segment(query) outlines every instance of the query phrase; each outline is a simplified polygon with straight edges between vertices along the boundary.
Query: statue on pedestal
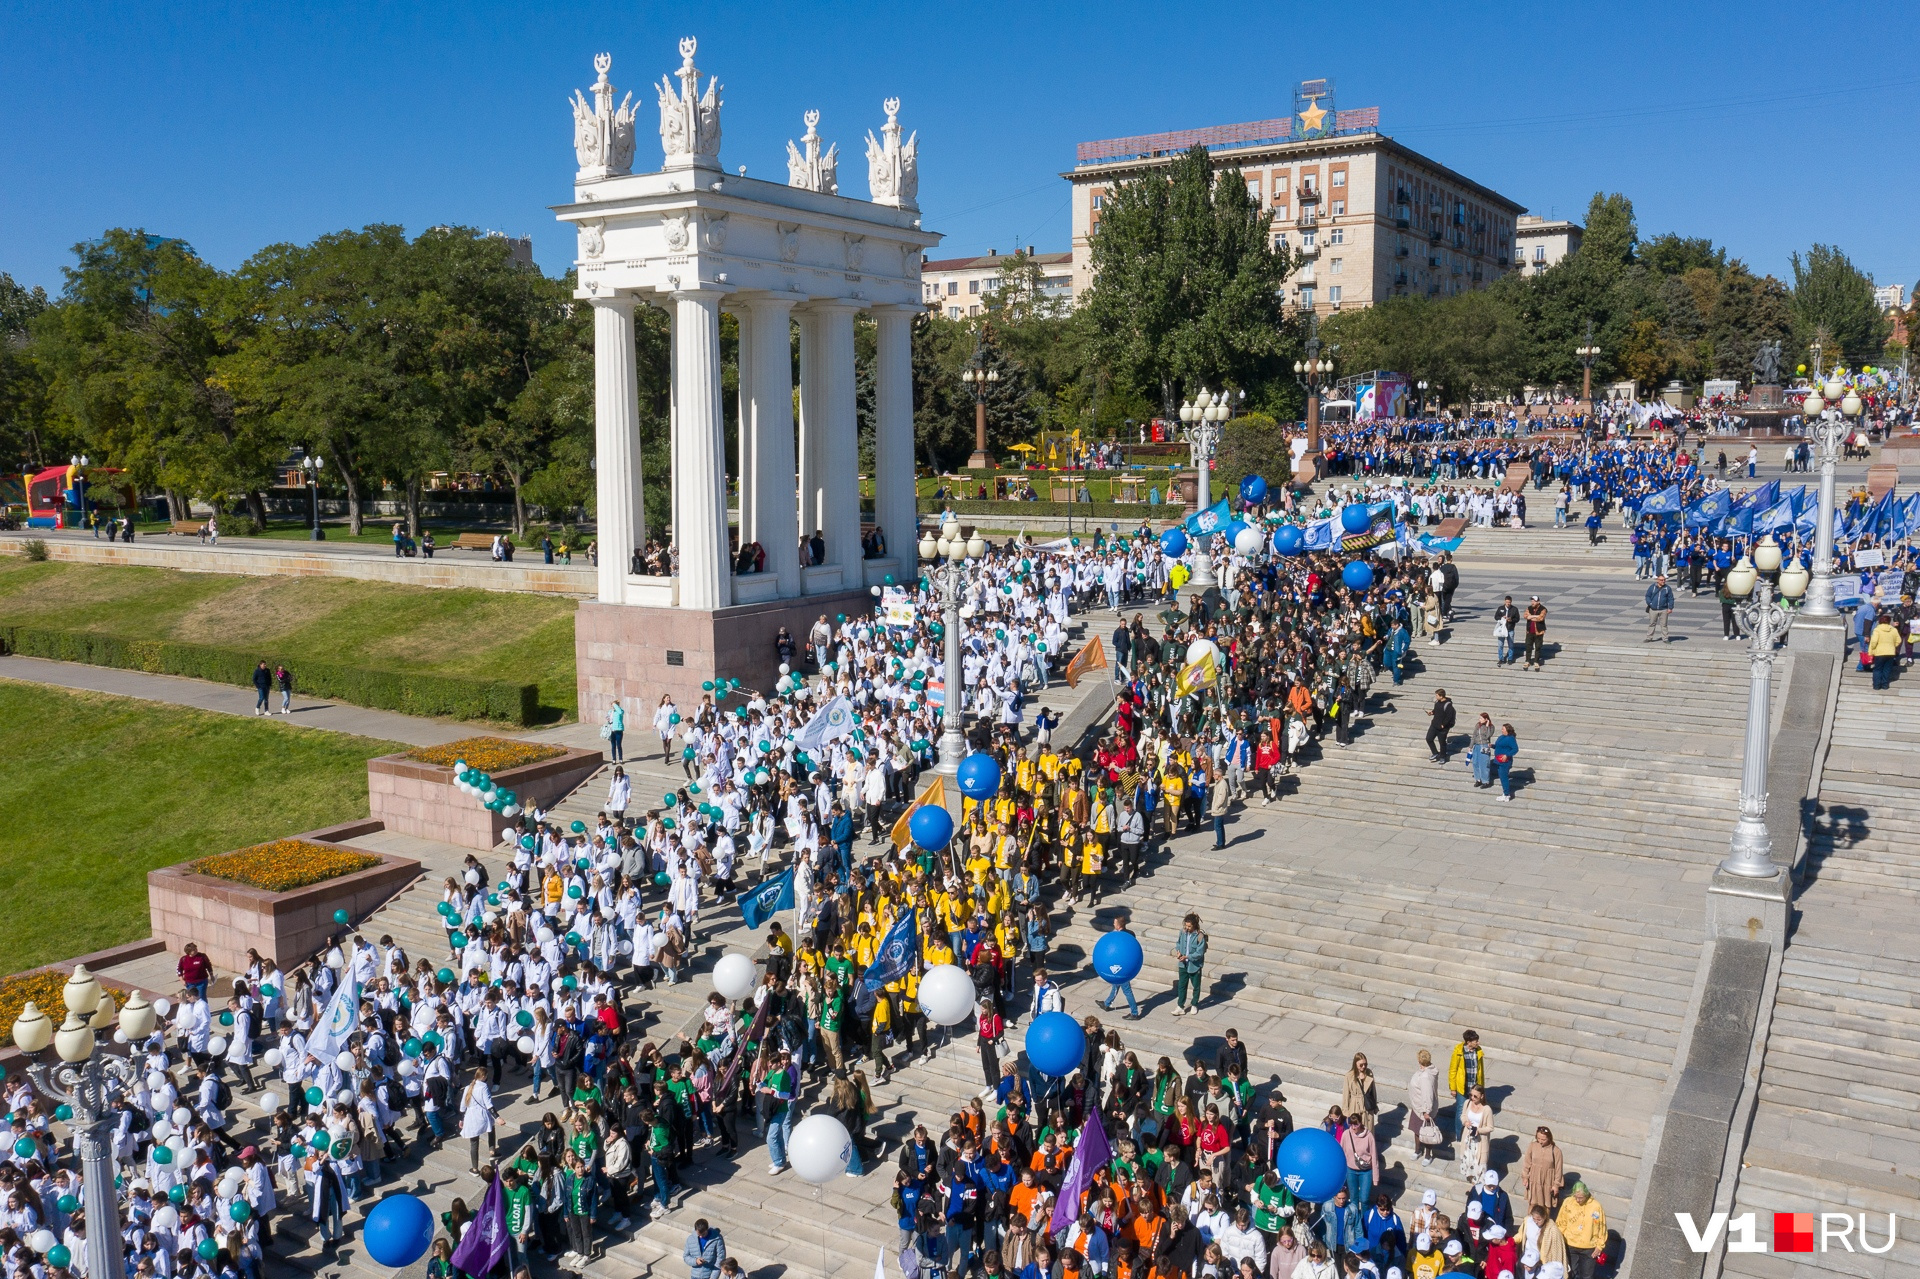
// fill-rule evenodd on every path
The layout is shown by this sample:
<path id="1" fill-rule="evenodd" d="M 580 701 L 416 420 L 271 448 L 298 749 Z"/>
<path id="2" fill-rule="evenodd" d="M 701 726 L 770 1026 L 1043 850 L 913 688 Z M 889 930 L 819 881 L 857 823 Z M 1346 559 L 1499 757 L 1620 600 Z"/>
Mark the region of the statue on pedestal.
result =
<path id="1" fill-rule="evenodd" d="M 663 77 L 658 87 L 661 135 L 666 168 L 695 167 L 717 168 L 719 147 L 721 138 L 719 84 L 717 77 L 710 77 L 704 96 L 699 93 L 699 72 L 693 62 L 698 41 L 690 37 L 679 40 L 679 47 L 683 60 L 681 68 L 672 76 Z M 680 82 L 679 90 L 672 82 L 677 77 Z"/>
<path id="2" fill-rule="evenodd" d="M 574 142 L 578 167 L 577 180 L 592 180 L 630 173 L 635 144 L 633 127 L 635 118 L 629 93 L 616 111 L 613 105 L 614 89 L 607 76 L 612 61 L 608 53 L 595 55 L 594 64 L 599 77 L 592 89 L 594 99 L 592 104 L 576 89 L 571 101 L 575 123 Z"/>
<path id="3" fill-rule="evenodd" d="M 789 186 L 830 194 L 837 194 L 837 144 L 830 146 L 823 155 L 820 149 L 820 138 L 815 129 L 821 113 L 809 109 L 804 115 L 807 131 L 802 140 L 804 152 L 791 141 L 787 143 L 789 174 Z"/>
<path id="4" fill-rule="evenodd" d="M 1751 365 L 1756 385 L 1778 385 L 1782 343 L 1778 340 L 1759 343 Z"/>
<path id="5" fill-rule="evenodd" d="M 870 130 L 867 135 L 867 153 L 872 202 L 906 210 L 917 210 L 917 131 L 902 144 L 900 124 L 897 119 L 901 101 L 896 97 L 884 101 L 887 118 L 878 140 Z"/>

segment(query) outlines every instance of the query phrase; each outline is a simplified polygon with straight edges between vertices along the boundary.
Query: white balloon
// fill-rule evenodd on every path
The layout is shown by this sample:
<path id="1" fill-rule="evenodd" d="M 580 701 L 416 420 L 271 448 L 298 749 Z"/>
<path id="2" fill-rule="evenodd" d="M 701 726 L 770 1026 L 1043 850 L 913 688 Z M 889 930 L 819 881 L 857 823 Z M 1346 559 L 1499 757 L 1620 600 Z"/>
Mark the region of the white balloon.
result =
<path id="1" fill-rule="evenodd" d="M 802 1120 L 794 1129 L 789 1140 L 788 1151 L 791 1164 L 802 1180 L 815 1184 L 826 1183 L 844 1174 L 850 1164 L 852 1153 L 852 1139 L 846 1127 L 837 1119 L 826 1113 L 815 1113 Z"/>
<path id="2" fill-rule="evenodd" d="M 191 1123 L 193 1118 L 192 1110 L 184 1106 L 179 1106 L 174 1109 L 171 1115 L 172 1122 L 175 1128 L 182 1128 Z"/>
<path id="3" fill-rule="evenodd" d="M 156 1119 L 151 1125 L 151 1131 L 154 1138 L 164 1143 L 174 1130 L 171 1124 L 167 1119 Z"/>
<path id="4" fill-rule="evenodd" d="M 58 1244 L 59 1240 L 51 1230 L 42 1229 L 29 1235 L 27 1241 L 29 1247 L 36 1253 L 44 1254 Z"/>
<path id="5" fill-rule="evenodd" d="M 177 1231 L 180 1223 L 178 1212 L 170 1203 L 166 1203 L 155 1210 L 151 1218 L 151 1225 L 156 1232 L 170 1234 Z"/>
<path id="6" fill-rule="evenodd" d="M 165 1087 L 168 1077 L 159 1070 L 149 1072 L 145 1079 L 149 1091 L 157 1091 Z"/>
<path id="7" fill-rule="evenodd" d="M 353 1103 L 354 1095 L 350 1089 L 342 1088 L 335 1095 L 335 1101 L 344 1105 Z"/>
<path id="8" fill-rule="evenodd" d="M 262 1095 L 259 1104 L 264 1113 L 271 1115 L 277 1111 L 283 1103 L 282 1098 L 277 1094 L 269 1092 Z"/>
<path id="9" fill-rule="evenodd" d="M 465 883 L 469 885 L 477 885 L 480 881 L 480 874 L 477 869 L 469 868 L 465 873 L 463 878 Z"/>
<path id="10" fill-rule="evenodd" d="M 208 1042 L 208 1052 L 214 1056 L 220 1056 L 224 1054 L 228 1046 L 226 1038 L 219 1035 L 213 1035 Z"/>
<path id="11" fill-rule="evenodd" d="M 187 1147 L 186 1138 L 177 1130 L 164 1144 L 173 1151 L 177 1159 L 185 1154 Z"/>
<path id="12" fill-rule="evenodd" d="M 277 1048 L 268 1048 L 263 1055 L 263 1061 L 269 1068 L 278 1068 L 282 1063 L 284 1058 L 281 1050 Z"/>
<path id="13" fill-rule="evenodd" d="M 412 1076 L 418 1068 L 414 1059 L 403 1056 L 396 1068 L 399 1074 L 403 1078 Z"/>
<path id="14" fill-rule="evenodd" d="M 326 960 L 328 967 L 335 969 L 343 969 L 344 959 L 338 951 L 334 951 L 329 953 Z"/>
<path id="15" fill-rule="evenodd" d="M 918 999 L 924 1013 L 935 1025 L 949 1026 L 958 1025 L 973 1013 L 975 1005 L 975 992 L 972 980 L 964 970 L 953 964 L 942 964 L 931 967 L 921 979 L 918 989 Z"/>
<path id="16" fill-rule="evenodd" d="M 349 1051 L 343 1051 L 336 1056 L 335 1065 L 343 1071 L 350 1071 L 354 1069 L 356 1064 L 353 1054 Z"/>
<path id="17" fill-rule="evenodd" d="M 500 810 L 503 815 L 511 818 L 520 814 L 522 810 L 520 806 L 516 804 L 510 804 Z"/>
<path id="18" fill-rule="evenodd" d="M 116 1027 L 112 1037 L 115 1044 L 126 1044 L 128 1041 L 125 1031 Z"/>
<path id="19" fill-rule="evenodd" d="M 1194 640 L 1187 650 L 1186 657 L 1187 663 L 1191 664 L 1198 661 L 1204 656 L 1216 651 L 1215 645 L 1209 640 L 1203 638 Z"/>
<path id="20" fill-rule="evenodd" d="M 729 1000 L 745 999 L 752 992 L 755 982 L 755 970 L 752 958 L 742 953 L 735 951 L 724 954 L 714 967 L 712 978 L 715 990 Z"/>
<path id="21" fill-rule="evenodd" d="M 529 1054 L 533 1052 L 535 1047 L 533 1037 L 523 1035 L 516 1041 L 516 1046 L 520 1052 Z"/>
<path id="22" fill-rule="evenodd" d="M 1236 536 L 1234 542 L 1235 549 L 1243 555 L 1253 555 L 1260 550 L 1263 540 L 1261 532 L 1257 529 L 1250 526 L 1241 530 Z"/>
<path id="23" fill-rule="evenodd" d="M 510 828 L 502 830 L 501 835 L 502 842 L 516 842 L 518 837 L 517 832 Z"/>
<path id="24" fill-rule="evenodd" d="M 165 998 L 161 998 L 152 1001 L 152 1005 L 155 1011 L 156 1015 L 162 1017 L 166 1016 L 171 1009 L 170 1001 Z"/>
<path id="25" fill-rule="evenodd" d="M 791 668 L 789 664 L 784 662 L 779 665 L 778 673 L 784 676 L 791 673 Z"/>

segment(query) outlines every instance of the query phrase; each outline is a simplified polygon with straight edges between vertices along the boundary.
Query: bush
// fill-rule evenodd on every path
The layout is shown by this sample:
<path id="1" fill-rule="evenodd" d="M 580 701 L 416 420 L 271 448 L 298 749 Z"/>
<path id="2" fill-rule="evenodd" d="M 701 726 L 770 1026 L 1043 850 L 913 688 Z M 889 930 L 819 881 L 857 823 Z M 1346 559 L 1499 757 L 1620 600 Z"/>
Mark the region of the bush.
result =
<path id="1" fill-rule="evenodd" d="M 324 663 L 291 664 L 296 689 L 310 696 L 335 698 L 352 704 L 420 716 L 499 721 L 522 725 L 534 723 L 538 707 L 538 686 L 424 673 L 386 671 Z M 251 686 L 255 664 L 264 657 L 272 664 L 273 654 L 255 649 L 245 650 L 161 640 L 129 639 L 100 633 L 21 626 L 0 626 L 0 653 L 181 676 L 244 687 Z"/>
<path id="2" fill-rule="evenodd" d="M 49 558 L 49 550 L 45 539 L 33 538 L 24 542 L 24 551 L 26 559 L 32 562 L 46 562 Z"/>
<path id="3" fill-rule="evenodd" d="M 1164 502 L 1160 504 L 1095 502 L 1085 503 L 966 500 L 947 503 L 921 498 L 918 504 L 919 513 L 936 515 L 949 508 L 959 515 L 995 519 L 1001 523 L 1017 525 L 1021 516 L 1067 517 L 1128 522 L 1151 520 L 1158 521 L 1184 519 L 1188 511 L 1183 504 Z"/>
<path id="4" fill-rule="evenodd" d="M 65 1020 L 64 990 L 70 974 L 58 969 L 44 969 L 32 972 L 10 976 L 0 981 L 0 1046 L 12 1046 L 11 1029 L 27 1002 L 31 1001 L 57 1025 Z M 102 986 L 121 1004 L 129 993 L 117 983 L 102 982 Z"/>
<path id="5" fill-rule="evenodd" d="M 282 839 L 195 861 L 188 868 L 196 873 L 277 892 L 286 892 L 362 871 L 381 864 L 380 857 L 306 840 Z"/>

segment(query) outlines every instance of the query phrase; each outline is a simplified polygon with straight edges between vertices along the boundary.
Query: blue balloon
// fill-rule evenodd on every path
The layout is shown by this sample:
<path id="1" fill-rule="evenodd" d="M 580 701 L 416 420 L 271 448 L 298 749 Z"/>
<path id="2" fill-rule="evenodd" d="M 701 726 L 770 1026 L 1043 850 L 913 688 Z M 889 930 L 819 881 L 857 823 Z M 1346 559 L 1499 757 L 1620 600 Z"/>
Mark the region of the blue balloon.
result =
<path id="1" fill-rule="evenodd" d="M 395 1269 L 410 1266 L 427 1253 L 432 1241 L 436 1224 L 432 1211 L 419 1197 L 404 1193 L 391 1195 L 379 1201 L 367 1215 L 363 1225 L 363 1241 L 369 1255 L 380 1265 Z"/>
<path id="2" fill-rule="evenodd" d="M 1276 531 L 1273 537 L 1273 548 L 1279 554 L 1289 556 L 1300 553 L 1304 542 L 1304 532 L 1299 526 L 1291 524 L 1283 524 Z"/>
<path id="3" fill-rule="evenodd" d="M 1030 1023 L 1025 1036 L 1025 1049 L 1029 1064 L 1036 1070 L 1053 1078 L 1065 1078 L 1083 1066 L 1087 1041 L 1085 1031 L 1071 1016 L 1063 1012 L 1048 1012 L 1042 1014 Z M 1344 1170 L 1344 1156 L 1340 1162 Z"/>
<path id="4" fill-rule="evenodd" d="M 1320 1128 L 1297 1129 L 1282 1141 L 1276 1157 L 1276 1167 L 1284 1184 L 1300 1199 L 1318 1203 L 1329 1202 L 1346 1183 L 1346 1160 L 1339 1144 L 1331 1134 Z"/>
<path id="5" fill-rule="evenodd" d="M 952 839 L 954 831 L 954 820 L 943 806 L 928 804 L 915 809 L 909 820 L 909 833 L 915 845 L 934 852 L 945 848 Z"/>
<path id="6" fill-rule="evenodd" d="M 1178 527 L 1168 530 L 1161 535 L 1160 542 L 1164 554 L 1171 558 L 1178 558 L 1184 555 L 1188 547 L 1188 540 L 1184 531 Z"/>
<path id="7" fill-rule="evenodd" d="M 1102 936 L 1093 947 L 1092 962 L 1096 974 L 1111 985 L 1129 981 L 1141 971 L 1144 959 L 1142 947 L 1136 936 L 1129 932 L 1115 931 Z"/>
<path id="8" fill-rule="evenodd" d="M 1249 505 L 1259 505 L 1265 501 L 1269 492 L 1269 486 L 1263 477 L 1256 474 L 1244 477 L 1239 485 L 1240 500 Z"/>
<path id="9" fill-rule="evenodd" d="M 1366 562 L 1356 560 L 1348 563 L 1342 571 L 1342 579 L 1347 588 L 1356 592 L 1364 592 L 1370 588 L 1374 580 L 1374 572 Z"/>
<path id="10" fill-rule="evenodd" d="M 1343 508 L 1340 518 L 1341 524 L 1346 533 L 1357 534 L 1365 532 L 1371 526 L 1371 517 L 1366 506 L 1362 504 L 1349 504 Z"/>
<path id="11" fill-rule="evenodd" d="M 982 752 L 976 752 L 965 757 L 958 766 L 957 783 L 963 796 L 978 801 L 989 800 L 997 794 L 1000 785 L 1001 771 L 999 763 L 992 755 Z"/>

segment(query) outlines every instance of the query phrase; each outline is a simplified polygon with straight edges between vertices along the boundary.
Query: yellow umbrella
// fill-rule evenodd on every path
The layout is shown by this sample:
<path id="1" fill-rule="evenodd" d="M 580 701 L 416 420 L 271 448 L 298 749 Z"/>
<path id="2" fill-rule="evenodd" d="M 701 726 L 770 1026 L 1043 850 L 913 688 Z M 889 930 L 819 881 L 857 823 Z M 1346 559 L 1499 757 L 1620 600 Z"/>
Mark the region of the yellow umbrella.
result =
<path id="1" fill-rule="evenodd" d="M 1026 443 L 1021 443 L 1009 446 L 1010 451 L 1030 452 L 1035 450 L 1034 446 Z"/>

